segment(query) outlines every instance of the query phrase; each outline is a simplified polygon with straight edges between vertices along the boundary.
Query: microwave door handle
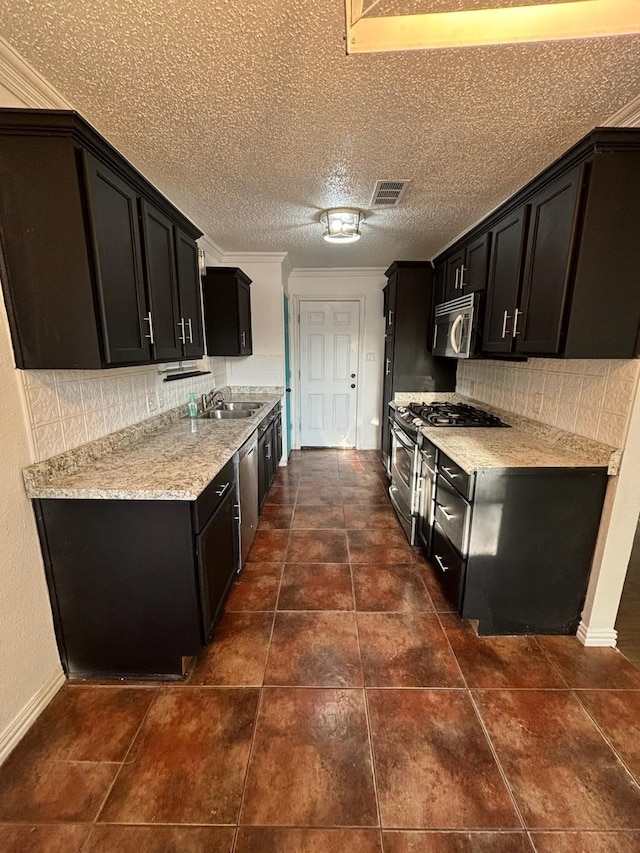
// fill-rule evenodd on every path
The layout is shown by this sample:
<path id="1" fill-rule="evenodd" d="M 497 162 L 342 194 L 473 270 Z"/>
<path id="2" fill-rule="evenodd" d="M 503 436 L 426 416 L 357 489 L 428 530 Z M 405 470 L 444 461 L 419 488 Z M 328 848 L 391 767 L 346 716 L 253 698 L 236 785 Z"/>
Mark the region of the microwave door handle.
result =
<path id="1" fill-rule="evenodd" d="M 460 341 L 457 340 L 456 337 L 458 330 L 462 326 L 464 319 L 464 314 L 459 314 L 456 318 L 451 328 L 450 337 L 450 341 L 453 351 L 457 354 L 461 352 L 462 336 L 463 330 L 461 330 Z"/>

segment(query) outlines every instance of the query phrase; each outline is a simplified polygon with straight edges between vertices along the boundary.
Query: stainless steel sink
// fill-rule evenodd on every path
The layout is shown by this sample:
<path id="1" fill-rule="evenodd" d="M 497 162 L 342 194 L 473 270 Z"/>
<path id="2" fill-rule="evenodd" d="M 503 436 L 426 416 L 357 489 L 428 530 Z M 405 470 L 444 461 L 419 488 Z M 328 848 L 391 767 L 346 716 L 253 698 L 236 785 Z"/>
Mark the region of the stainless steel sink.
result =
<path id="1" fill-rule="evenodd" d="M 211 409 L 203 412 L 198 416 L 199 418 L 220 419 L 234 419 L 249 418 L 253 414 L 253 410 L 236 410 L 238 411 L 222 409 Z"/>
<path id="2" fill-rule="evenodd" d="M 232 411 L 253 411 L 261 407 L 264 403 L 252 401 L 243 401 L 241 402 L 224 402 L 220 405 L 222 409 Z"/>

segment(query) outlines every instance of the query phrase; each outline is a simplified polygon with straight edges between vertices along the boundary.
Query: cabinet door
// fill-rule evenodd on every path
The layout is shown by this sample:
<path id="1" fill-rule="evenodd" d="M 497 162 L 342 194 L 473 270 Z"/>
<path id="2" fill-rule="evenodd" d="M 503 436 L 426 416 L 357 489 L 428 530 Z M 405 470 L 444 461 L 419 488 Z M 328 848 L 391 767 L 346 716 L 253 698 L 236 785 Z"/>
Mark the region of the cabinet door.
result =
<path id="1" fill-rule="evenodd" d="M 177 279 L 181 317 L 184 321 L 185 329 L 183 350 L 185 358 L 201 358 L 204 353 L 204 342 L 201 303 L 200 282 L 198 263 L 198 251 L 196 242 L 179 228 L 175 226 L 175 242 Z"/>
<path id="2" fill-rule="evenodd" d="M 578 166 L 555 181 L 532 199 L 523 282 L 523 289 L 515 348 L 519 352 L 546 355 L 558 354 L 562 347 L 561 336 L 570 283 L 572 251 L 577 223 L 580 193 L 583 181 L 583 166 Z"/>
<path id="3" fill-rule="evenodd" d="M 155 359 L 176 360 L 181 358 L 183 353 L 182 340 L 183 336 L 178 298 L 176 275 L 174 233 L 173 223 L 163 214 L 144 200 L 140 201 L 144 241 L 144 248 L 150 313 L 153 325 L 153 339 L 152 352 Z"/>
<path id="4" fill-rule="evenodd" d="M 466 246 L 464 265 L 461 269 L 460 279 L 461 293 L 465 294 L 485 290 L 487 281 L 488 253 L 490 241 L 490 234 L 488 231 Z"/>
<path id="5" fill-rule="evenodd" d="M 234 510 L 234 487 L 232 482 L 224 498 L 201 532 L 196 538 L 196 544 L 201 590 L 203 637 L 205 643 L 210 639 L 214 626 L 223 604 L 226 593 L 238 567 L 237 552 L 237 534 Z"/>
<path id="6" fill-rule="evenodd" d="M 258 501 L 259 509 L 261 510 L 266 499 L 269 484 L 268 479 L 268 465 L 267 452 L 268 430 L 260 436 L 258 443 Z"/>
<path id="7" fill-rule="evenodd" d="M 445 290 L 447 266 L 445 262 L 441 262 L 435 269 L 434 276 L 434 307 L 445 301 Z"/>
<path id="8" fill-rule="evenodd" d="M 274 441 L 275 445 L 274 458 L 274 473 L 277 473 L 283 450 L 282 423 L 282 417 L 279 413 L 274 423 Z"/>
<path id="9" fill-rule="evenodd" d="M 387 285 L 384 290 L 386 295 L 385 304 L 385 335 L 393 334 L 395 332 L 396 324 L 397 283 L 397 273 L 394 273 L 389 279 Z"/>
<path id="10" fill-rule="evenodd" d="M 460 285 L 462 268 L 464 264 L 465 255 L 463 249 L 450 256 L 446 261 L 445 301 L 449 301 L 463 295 Z"/>
<path id="11" fill-rule="evenodd" d="M 251 307 L 250 292 L 250 288 L 242 282 L 238 281 L 237 286 L 238 314 L 239 352 L 240 355 L 252 355 Z"/>
<path id="12" fill-rule="evenodd" d="M 150 360 L 150 329 L 144 319 L 147 315 L 136 192 L 112 171 L 91 155 L 86 155 L 85 164 L 89 198 L 89 212 L 95 260 L 95 273 L 103 335 L 104 359 L 106 364 L 145 362 Z"/>
<path id="13" fill-rule="evenodd" d="M 487 303 L 482 350 L 489 352 L 510 352 L 512 348 L 514 315 L 516 309 L 522 268 L 523 246 L 528 214 L 528 206 L 523 206 L 499 222 L 492 230 L 492 244 L 490 254 Z"/>
<path id="14" fill-rule="evenodd" d="M 383 460 L 386 464 L 389 455 L 390 437 L 390 432 L 388 420 L 389 414 L 388 404 L 393 398 L 394 337 L 388 335 L 385 340 L 383 379 L 382 408 L 381 415 L 381 452 Z"/>

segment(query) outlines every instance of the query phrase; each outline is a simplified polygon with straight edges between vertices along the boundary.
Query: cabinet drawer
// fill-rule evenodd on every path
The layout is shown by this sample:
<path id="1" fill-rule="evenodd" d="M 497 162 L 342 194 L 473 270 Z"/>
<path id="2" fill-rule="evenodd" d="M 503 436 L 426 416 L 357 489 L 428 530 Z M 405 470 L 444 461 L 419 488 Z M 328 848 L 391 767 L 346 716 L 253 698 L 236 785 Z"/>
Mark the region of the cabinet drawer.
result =
<path id="1" fill-rule="evenodd" d="M 438 473 L 446 477 L 453 486 L 466 498 L 470 500 L 472 495 L 473 487 L 473 476 L 467 473 L 456 463 L 443 453 L 441 451 L 439 455 Z"/>
<path id="2" fill-rule="evenodd" d="M 441 584 L 445 593 L 456 609 L 460 610 L 465 574 L 465 562 L 452 546 L 437 521 L 433 526 L 431 552 L 431 562 L 438 575 Z"/>
<path id="3" fill-rule="evenodd" d="M 204 526 L 209 518 L 230 490 L 234 488 L 234 478 L 233 459 L 230 459 L 223 468 L 209 484 L 195 502 L 194 507 L 194 525 L 196 531 L 200 531 Z"/>
<path id="4" fill-rule="evenodd" d="M 438 523 L 456 549 L 462 554 L 467 554 L 468 532 L 471 514 L 471 507 L 466 501 L 449 482 L 446 478 L 439 474 L 437 478 L 436 487 L 435 518 Z"/>
<path id="5" fill-rule="evenodd" d="M 435 469 L 437 457 L 437 449 L 434 444 L 423 436 L 421 437 L 421 446 L 420 450 L 422 457 L 431 469 Z"/>

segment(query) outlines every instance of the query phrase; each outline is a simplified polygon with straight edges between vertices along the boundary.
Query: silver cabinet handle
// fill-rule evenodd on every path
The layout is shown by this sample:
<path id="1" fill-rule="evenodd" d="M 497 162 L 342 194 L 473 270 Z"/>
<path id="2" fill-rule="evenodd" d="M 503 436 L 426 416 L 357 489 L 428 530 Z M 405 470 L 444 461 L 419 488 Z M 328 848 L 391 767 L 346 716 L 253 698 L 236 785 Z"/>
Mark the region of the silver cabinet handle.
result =
<path id="1" fill-rule="evenodd" d="M 458 473 L 449 468 L 445 466 L 442 466 L 442 470 L 448 474 L 450 478 L 454 479 L 454 478 L 458 477 Z"/>
<path id="2" fill-rule="evenodd" d="M 179 341 L 183 344 L 187 343 L 186 342 L 185 327 L 185 321 L 182 317 L 177 325 L 181 328 L 181 335 L 178 336 Z"/>
<path id="3" fill-rule="evenodd" d="M 507 310 L 505 310 L 503 316 L 502 333 L 501 337 L 504 339 L 506 337 L 507 333 L 507 328 L 506 330 L 507 323 L 510 318 L 510 315 L 509 315 Z"/>
<path id="4" fill-rule="evenodd" d="M 518 326 L 518 322 L 519 316 L 521 316 L 523 312 L 516 308 L 514 316 L 514 322 L 512 336 L 514 337 L 519 334 Z"/>
<path id="5" fill-rule="evenodd" d="M 193 343 L 193 337 L 192 322 L 191 318 L 188 318 L 187 320 L 189 331 L 189 343 Z"/>
<path id="6" fill-rule="evenodd" d="M 391 361 L 388 357 L 386 360 L 385 376 L 390 374 L 390 367 Z"/>
<path id="7" fill-rule="evenodd" d="M 145 321 L 149 323 L 149 334 L 144 337 L 149 339 L 152 346 L 155 342 L 154 337 L 154 331 L 152 314 L 150 310 L 144 318 Z"/>
<path id="8" fill-rule="evenodd" d="M 449 567 L 445 566 L 442 559 L 439 555 L 435 554 L 434 555 L 434 556 L 439 566 L 443 572 L 449 571 Z"/>
<path id="9" fill-rule="evenodd" d="M 271 458 L 271 444 L 269 441 L 265 446 L 265 456 L 266 460 Z"/>
<path id="10" fill-rule="evenodd" d="M 394 312 L 391 310 L 389 310 L 388 313 L 388 321 L 387 325 L 390 326 L 391 326 L 393 322 L 393 318 Z"/>
<path id="11" fill-rule="evenodd" d="M 440 505 L 440 509 L 443 514 L 447 520 L 450 520 L 454 518 L 454 515 L 448 512 L 447 508 L 443 507 L 445 506 Z"/>
<path id="12" fill-rule="evenodd" d="M 243 347 L 246 346 L 246 333 L 247 332 L 243 331 L 241 333 L 241 344 Z"/>
<path id="13" fill-rule="evenodd" d="M 459 286 L 461 290 L 463 289 L 466 284 L 466 282 L 464 282 L 464 277 L 465 267 L 463 263 L 460 268 L 460 281 Z"/>
<path id="14" fill-rule="evenodd" d="M 458 267 L 457 269 L 456 267 L 455 274 L 456 272 L 455 279 L 454 289 L 458 289 L 459 283 L 459 275 L 460 271 Z"/>
<path id="15" fill-rule="evenodd" d="M 225 494 L 225 493 L 232 483 L 228 482 L 225 484 L 217 490 L 216 490 L 215 494 L 220 497 Z"/>

